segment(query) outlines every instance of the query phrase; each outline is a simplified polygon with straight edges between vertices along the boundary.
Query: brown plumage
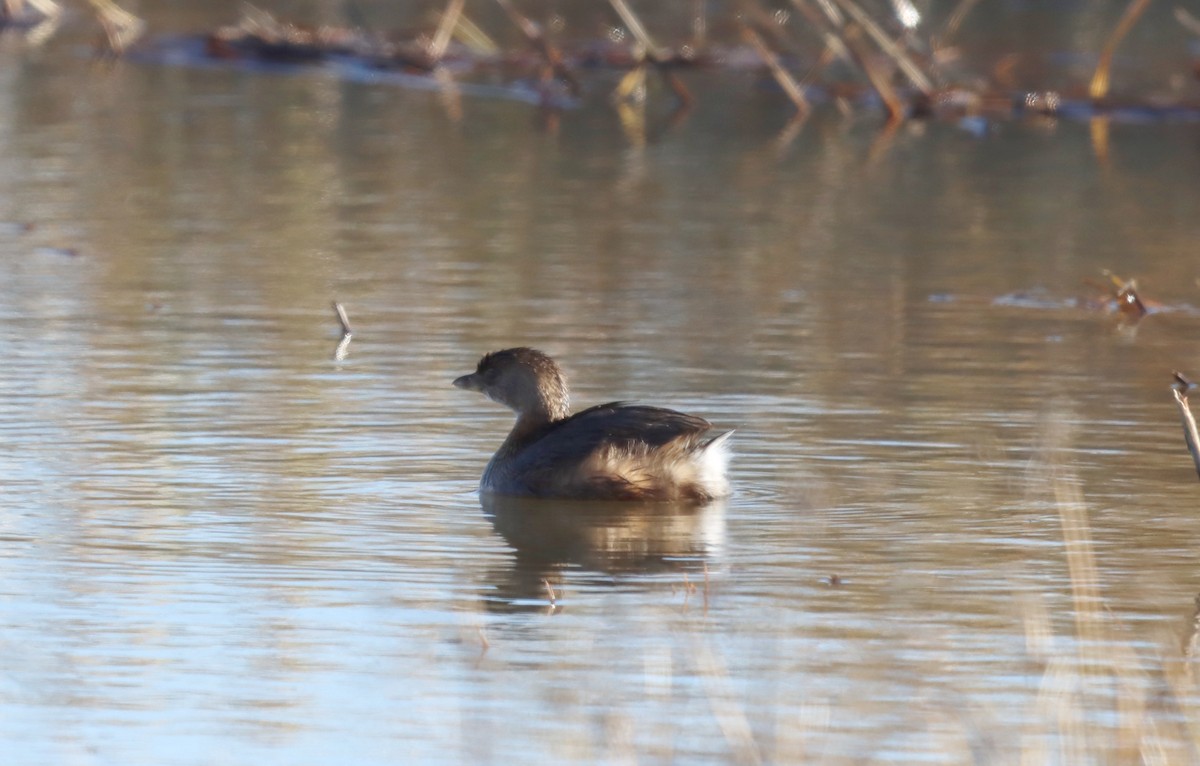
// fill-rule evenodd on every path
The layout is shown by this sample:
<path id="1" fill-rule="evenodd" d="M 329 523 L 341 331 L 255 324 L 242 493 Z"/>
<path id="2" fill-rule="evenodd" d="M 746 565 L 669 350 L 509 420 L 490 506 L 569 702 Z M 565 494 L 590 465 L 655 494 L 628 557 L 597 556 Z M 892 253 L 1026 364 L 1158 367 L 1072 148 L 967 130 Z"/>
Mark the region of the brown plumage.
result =
<path id="1" fill-rule="evenodd" d="M 488 353 L 481 359 L 475 372 L 454 380 L 456 387 L 478 391 L 515 411 L 518 420 L 486 468 L 481 483 L 481 491 L 510 495 L 627 500 L 707 500 L 729 493 L 725 472 L 728 459 L 727 440 L 732 431 L 710 436 L 711 424 L 701 418 L 667 409 L 616 402 L 599 405 L 571 415 L 566 379 L 558 365 L 541 351 L 521 347 Z"/>

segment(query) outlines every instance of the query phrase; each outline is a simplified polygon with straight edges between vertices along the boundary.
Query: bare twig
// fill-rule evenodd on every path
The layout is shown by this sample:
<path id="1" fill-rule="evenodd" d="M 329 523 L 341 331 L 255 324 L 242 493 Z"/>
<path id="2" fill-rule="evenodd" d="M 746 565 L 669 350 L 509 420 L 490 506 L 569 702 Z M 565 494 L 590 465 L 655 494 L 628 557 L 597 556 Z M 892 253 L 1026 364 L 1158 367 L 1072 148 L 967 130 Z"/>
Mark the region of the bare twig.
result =
<path id="1" fill-rule="evenodd" d="M 500 46 L 481 28 L 468 18 L 466 14 L 462 12 L 454 29 L 453 36 L 475 53 L 484 56 L 494 56 L 500 53 Z"/>
<path id="2" fill-rule="evenodd" d="M 703 47 L 707 41 L 707 25 L 706 4 L 705 0 L 693 0 L 692 9 L 692 44 L 697 48 Z"/>
<path id="3" fill-rule="evenodd" d="M 433 38 L 428 47 L 428 51 L 432 60 L 439 61 L 443 58 L 452 36 L 461 16 L 465 0 L 449 0 Z"/>
<path id="4" fill-rule="evenodd" d="M 837 0 L 845 11 L 865 30 L 882 52 L 892 59 L 916 89 L 928 97 L 934 89 L 932 83 L 922 70 L 902 48 L 894 43 L 883 31 L 873 19 L 852 0 Z"/>
<path id="5" fill-rule="evenodd" d="M 610 4 L 621 18 L 623 22 L 637 40 L 645 49 L 646 55 L 653 60 L 659 49 L 652 40 L 640 20 L 623 0 L 610 0 Z"/>
<path id="6" fill-rule="evenodd" d="M 826 16 L 831 27 L 836 30 L 845 48 L 849 53 L 853 62 L 865 75 L 884 104 L 890 122 L 902 120 L 905 116 L 904 106 L 891 84 L 887 75 L 872 61 L 861 36 L 861 25 L 856 22 L 847 22 L 838 7 L 833 0 L 817 0 L 818 5 Z"/>
<path id="7" fill-rule="evenodd" d="M 841 16 L 837 9 L 830 7 L 825 18 L 805 0 L 791 0 L 792 4 L 805 18 L 808 24 L 818 30 L 828 51 L 833 53 L 836 57 L 854 66 L 854 60 L 849 50 L 837 31 L 841 24 Z"/>
<path id="8" fill-rule="evenodd" d="M 742 24 L 742 31 L 743 36 L 763 61 L 777 83 L 793 103 L 800 114 L 805 114 L 809 112 L 811 107 L 801 87 L 783 65 L 774 51 L 769 48 L 758 33 L 748 25 Z"/>
<path id="9" fill-rule="evenodd" d="M 978 0 L 961 0 L 947 20 L 938 36 L 939 45 L 944 46 L 950 38 L 956 34 L 968 14 L 978 2 Z"/>
<path id="10" fill-rule="evenodd" d="M 610 0 L 611 5 L 620 17 L 623 22 L 636 39 L 641 49 L 641 60 L 653 64 L 660 75 L 682 105 L 689 106 L 695 103 L 691 93 L 670 66 L 670 54 L 658 46 L 651 38 L 644 25 L 624 0 Z"/>
<path id="11" fill-rule="evenodd" d="M 1113 56 L 1117 47 L 1149 5 L 1151 0 L 1132 0 L 1104 45 L 1097 67 L 1089 86 L 1089 97 L 1094 100 L 1101 100 L 1108 95 L 1110 84 L 1110 73 Z"/>
<path id="12" fill-rule="evenodd" d="M 97 19 L 104 31 L 109 47 L 110 53 L 117 56 L 121 55 L 134 42 L 138 39 L 144 30 L 145 24 L 142 19 L 118 6 L 111 0 L 88 0 L 95 10 Z"/>
<path id="13" fill-rule="evenodd" d="M 554 589 L 548 579 L 544 578 L 543 577 L 542 582 L 546 590 L 551 607 L 556 606 L 557 597 Z"/>

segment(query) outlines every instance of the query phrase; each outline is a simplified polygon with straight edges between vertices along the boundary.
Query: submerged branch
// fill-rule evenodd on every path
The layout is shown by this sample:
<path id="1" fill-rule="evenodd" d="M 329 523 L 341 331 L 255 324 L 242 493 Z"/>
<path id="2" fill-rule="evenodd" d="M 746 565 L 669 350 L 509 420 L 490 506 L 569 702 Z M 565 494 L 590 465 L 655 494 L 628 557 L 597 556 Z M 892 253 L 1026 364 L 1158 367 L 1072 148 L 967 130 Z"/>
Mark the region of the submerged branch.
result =
<path id="1" fill-rule="evenodd" d="M 442 16 L 436 31 L 428 49 L 430 57 L 435 61 L 439 61 L 444 57 L 447 48 L 461 16 L 465 0 L 449 0 L 447 7 Z"/>
<path id="2" fill-rule="evenodd" d="M 780 61 L 779 57 L 766 44 L 758 33 L 747 24 L 742 24 L 742 35 L 755 50 L 773 76 L 779 86 L 791 100 L 800 114 L 805 114 L 809 112 L 811 107 L 801 87 Z"/>
<path id="3" fill-rule="evenodd" d="M 865 30 L 881 51 L 891 59 L 904 74 L 915 88 L 928 98 L 933 92 L 932 82 L 906 52 L 889 38 L 872 18 L 852 0 L 837 0 L 842 8 Z"/>

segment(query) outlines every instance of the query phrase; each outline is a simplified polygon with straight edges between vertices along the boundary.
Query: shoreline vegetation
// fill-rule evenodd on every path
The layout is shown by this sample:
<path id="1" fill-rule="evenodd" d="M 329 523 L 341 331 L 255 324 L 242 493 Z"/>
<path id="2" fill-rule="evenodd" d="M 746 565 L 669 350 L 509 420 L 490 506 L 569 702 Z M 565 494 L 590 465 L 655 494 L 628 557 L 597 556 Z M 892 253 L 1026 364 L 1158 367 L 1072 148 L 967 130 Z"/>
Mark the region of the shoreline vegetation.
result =
<path id="1" fill-rule="evenodd" d="M 963 65 L 965 52 L 957 42 L 979 0 L 959 0 L 949 15 L 935 22 L 925 18 L 909 0 L 869 4 L 856 0 L 743 0 L 712 10 L 712 3 L 681 2 L 673 37 L 683 42 L 661 44 L 629 0 L 607 0 L 608 34 L 583 38 L 568 34 L 561 17 L 535 19 L 514 0 L 447 0 L 439 13 L 412 29 L 390 32 L 375 30 L 353 3 L 345 7 L 351 25 L 309 25 L 284 19 L 248 3 L 235 23 L 178 38 L 148 35 L 147 23 L 110 0 L 76 0 L 87 7 L 102 33 L 97 52 L 110 57 L 129 55 L 139 60 L 269 67 L 326 67 L 351 77 L 392 79 L 402 86 L 436 88 L 453 97 L 489 93 L 554 110 L 575 107 L 596 82 L 585 73 L 602 69 L 620 74 L 616 87 L 601 84 L 623 121 L 634 121 L 650 94 L 667 93 L 677 111 L 688 111 L 698 100 L 682 74 L 726 69 L 759 70 L 793 106 L 795 120 L 802 120 L 819 104 L 830 104 L 846 115 L 864 109 L 882 112 L 886 126 L 917 119 L 996 120 L 1032 115 L 1095 120 L 1200 120 L 1200 100 L 1178 94 L 1112 94 L 1112 68 L 1119 47 L 1150 5 L 1149 0 L 1131 0 L 1109 31 L 1089 82 L 1063 89 L 1031 88 L 1014 74 L 1016 54 L 1005 54 L 974 71 Z M 52 36 L 66 14 L 61 0 L 0 0 L 0 29 L 19 29 L 39 45 Z M 1186 32 L 1200 40 L 1200 20 L 1179 6 L 1173 16 Z M 1184 79 L 1200 78 L 1200 63 L 1180 52 L 1190 70 L 1177 73 Z M 515 30 L 523 44 L 505 45 Z M 470 87 L 482 81 L 491 85 L 487 90 Z M 496 8 L 505 22 L 497 29 Z"/>

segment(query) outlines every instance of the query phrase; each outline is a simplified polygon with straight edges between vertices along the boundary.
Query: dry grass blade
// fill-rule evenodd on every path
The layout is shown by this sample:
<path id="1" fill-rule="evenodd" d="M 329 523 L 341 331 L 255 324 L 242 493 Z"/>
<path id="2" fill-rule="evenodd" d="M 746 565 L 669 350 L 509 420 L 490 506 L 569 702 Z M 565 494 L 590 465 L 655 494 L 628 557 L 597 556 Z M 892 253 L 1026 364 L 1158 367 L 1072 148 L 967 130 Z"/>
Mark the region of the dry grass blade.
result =
<path id="1" fill-rule="evenodd" d="M 707 29 L 706 0 L 693 0 L 692 11 L 692 45 L 699 49 L 707 43 Z"/>
<path id="2" fill-rule="evenodd" d="M 906 52 L 892 41 L 866 12 L 852 0 L 837 0 L 844 10 L 865 30 L 882 52 L 892 59 L 913 85 L 923 94 L 927 96 L 933 92 L 932 82 Z"/>
<path id="3" fill-rule="evenodd" d="M 1097 67 L 1089 86 L 1089 97 L 1094 100 L 1101 100 L 1108 95 L 1110 84 L 1110 73 L 1113 56 L 1117 47 L 1149 5 L 1151 0 L 1131 0 L 1120 20 L 1104 45 Z"/>
<path id="4" fill-rule="evenodd" d="M 110 0 L 88 0 L 96 11 L 97 19 L 105 33 L 111 54 L 120 56 L 134 42 L 140 37 L 145 27 L 145 23 L 137 16 L 124 10 Z"/>
<path id="5" fill-rule="evenodd" d="M 808 113 L 811 107 L 801 87 L 782 64 L 778 56 L 769 48 L 756 31 L 747 25 L 742 24 L 742 35 L 755 50 L 781 88 L 793 103 L 799 113 L 804 114 Z"/>
<path id="6" fill-rule="evenodd" d="M 793 6 L 802 14 L 809 25 L 818 30 L 827 49 L 838 58 L 851 64 L 855 63 L 851 53 L 842 39 L 829 24 L 838 22 L 831 21 L 834 17 L 839 19 L 840 15 L 834 8 L 830 23 L 826 23 L 819 12 L 815 9 L 805 0 L 791 0 Z"/>
<path id="7" fill-rule="evenodd" d="M 334 301 L 332 305 L 344 335 L 352 335 L 352 328 L 346 311 L 341 303 Z"/>
<path id="8" fill-rule="evenodd" d="M 849 51 L 853 63 L 863 72 L 883 103 L 890 122 L 902 120 L 905 116 L 904 106 L 891 84 L 888 74 L 880 70 L 871 59 L 870 54 L 861 38 L 861 25 L 853 21 L 847 22 L 841 12 L 832 0 L 817 0 L 819 6 L 829 21 L 830 26 L 837 30 L 844 45 L 845 49 Z"/>
<path id="9" fill-rule="evenodd" d="M 1196 36 L 1200 36 L 1200 19 L 1188 12 L 1185 8 L 1177 6 L 1174 10 L 1174 16 L 1177 22 L 1180 24 L 1192 34 Z"/>
<path id="10" fill-rule="evenodd" d="M 579 97 L 583 91 L 581 84 L 568 67 L 560 51 L 548 41 L 538 25 L 522 14 L 512 5 L 511 0 L 496 0 L 512 22 L 522 33 L 533 48 L 540 54 L 555 76 L 566 84 L 572 95 Z"/>
<path id="11" fill-rule="evenodd" d="M 452 36 L 459 22 L 465 2 L 465 0 L 449 0 L 428 50 L 430 57 L 435 61 L 440 61 L 444 56 Z"/>
<path id="12" fill-rule="evenodd" d="M 966 17 L 979 1 L 977 0 L 961 0 L 945 23 L 939 36 L 939 44 L 943 45 L 956 34 Z"/>
<path id="13" fill-rule="evenodd" d="M 500 46 L 481 28 L 462 12 L 453 31 L 453 37 L 477 55 L 488 57 L 495 56 L 500 53 Z"/>
<path id="14" fill-rule="evenodd" d="M 644 48 L 649 56 L 655 57 L 658 50 L 641 21 L 623 0 L 610 0 L 611 5 L 620 17 L 627 28 Z"/>

